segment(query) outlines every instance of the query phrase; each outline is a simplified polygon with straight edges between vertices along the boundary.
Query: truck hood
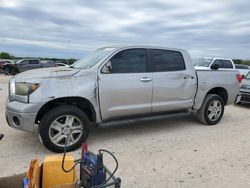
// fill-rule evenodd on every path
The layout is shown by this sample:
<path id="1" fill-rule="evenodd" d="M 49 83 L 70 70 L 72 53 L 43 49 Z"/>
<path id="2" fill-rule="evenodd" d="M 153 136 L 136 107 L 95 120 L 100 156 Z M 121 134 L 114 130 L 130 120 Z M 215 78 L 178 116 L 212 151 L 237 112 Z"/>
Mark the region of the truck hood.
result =
<path id="1" fill-rule="evenodd" d="M 72 76 L 80 71 L 80 69 L 76 69 L 65 67 L 53 67 L 51 68 L 43 68 L 32 70 L 27 71 L 20 73 L 15 76 L 15 80 L 19 82 L 27 82 L 30 80 L 36 80 L 41 79 L 54 78 L 63 77 Z"/>

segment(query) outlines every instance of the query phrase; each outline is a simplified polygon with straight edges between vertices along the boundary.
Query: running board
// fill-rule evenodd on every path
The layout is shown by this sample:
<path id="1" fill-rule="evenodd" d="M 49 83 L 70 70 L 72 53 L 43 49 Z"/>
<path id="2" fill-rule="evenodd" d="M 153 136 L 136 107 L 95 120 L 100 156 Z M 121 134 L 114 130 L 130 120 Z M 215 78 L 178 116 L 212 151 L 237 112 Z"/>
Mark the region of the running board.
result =
<path id="1" fill-rule="evenodd" d="M 136 117 L 124 119 L 113 120 L 108 122 L 98 124 L 97 126 L 102 128 L 111 127 L 119 125 L 123 125 L 136 123 L 141 122 L 148 122 L 158 120 L 160 120 L 172 117 L 176 117 L 178 115 L 188 115 L 186 114 L 190 111 L 178 111 L 180 112 L 175 112 L 166 114 L 146 116 L 140 117 Z"/>

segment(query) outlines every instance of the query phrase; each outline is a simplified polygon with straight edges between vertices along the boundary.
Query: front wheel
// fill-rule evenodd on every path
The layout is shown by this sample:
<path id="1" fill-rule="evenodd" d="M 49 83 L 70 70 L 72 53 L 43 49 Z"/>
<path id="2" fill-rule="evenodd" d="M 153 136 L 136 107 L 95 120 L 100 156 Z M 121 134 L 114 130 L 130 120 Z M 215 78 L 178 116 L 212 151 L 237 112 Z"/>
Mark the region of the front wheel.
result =
<path id="1" fill-rule="evenodd" d="M 89 120 L 86 114 L 80 109 L 74 106 L 68 105 L 62 105 L 54 108 L 47 112 L 42 118 L 40 122 L 39 129 L 39 134 L 42 142 L 45 147 L 50 150 L 54 152 L 63 152 L 64 150 L 66 139 L 67 141 L 67 151 L 71 151 L 79 148 L 82 142 L 87 139 L 88 135 Z"/>
<path id="2" fill-rule="evenodd" d="M 198 110 L 197 115 L 198 118 L 200 122 L 206 125 L 214 125 L 218 123 L 221 119 L 224 113 L 224 102 L 222 98 L 218 95 L 214 94 L 208 94 L 205 98 L 203 103 L 200 109 Z"/>

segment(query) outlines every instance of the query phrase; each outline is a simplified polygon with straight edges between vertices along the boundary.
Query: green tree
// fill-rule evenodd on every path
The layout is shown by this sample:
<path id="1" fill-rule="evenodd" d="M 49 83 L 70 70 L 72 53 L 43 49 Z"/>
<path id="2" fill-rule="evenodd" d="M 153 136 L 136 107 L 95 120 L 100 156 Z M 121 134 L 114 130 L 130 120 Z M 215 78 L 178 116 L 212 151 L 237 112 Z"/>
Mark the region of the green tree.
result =
<path id="1" fill-rule="evenodd" d="M 11 59 L 12 56 L 8 53 L 6 52 L 1 52 L 0 54 L 0 58 L 3 59 Z"/>
<path id="2" fill-rule="evenodd" d="M 242 64 L 244 62 L 240 59 L 233 59 L 233 62 L 236 64 Z"/>

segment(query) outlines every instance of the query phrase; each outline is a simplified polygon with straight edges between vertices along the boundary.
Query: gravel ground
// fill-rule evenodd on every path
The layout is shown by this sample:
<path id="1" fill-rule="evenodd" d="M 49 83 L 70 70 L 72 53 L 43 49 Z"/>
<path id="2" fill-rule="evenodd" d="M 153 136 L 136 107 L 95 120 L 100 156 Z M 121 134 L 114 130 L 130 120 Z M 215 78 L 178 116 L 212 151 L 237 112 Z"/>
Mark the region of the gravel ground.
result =
<path id="1" fill-rule="evenodd" d="M 224 117 L 219 125 L 213 126 L 203 126 L 190 116 L 186 115 L 173 117 L 163 120 L 109 128 L 93 128 L 88 141 L 90 150 L 96 152 L 100 148 L 104 148 L 113 151 L 118 158 L 119 164 L 117 175 L 122 178 L 122 187 L 211 187 L 250 187 L 250 115 L 250 107 L 237 105 L 226 106 Z M 30 160 L 34 158 L 43 159 L 45 155 L 52 154 L 41 145 L 37 136 L 10 128 L 6 123 L 4 114 L 5 106 L 5 101 L 7 94 L 7 82 L 10 77 L 1 75 L 0 78 L 0 132 L 4 133 L 5 137 L 0 143 L 0 177 L 11 175 L 17 173 L 24 172 L 28 167 Z M 111 159 L 107 157 L 106 162 L 111 169 L 114 166 Z M 80 151 L 78 150 L 72 153 L 77 159 L 80 155 Z"/>

